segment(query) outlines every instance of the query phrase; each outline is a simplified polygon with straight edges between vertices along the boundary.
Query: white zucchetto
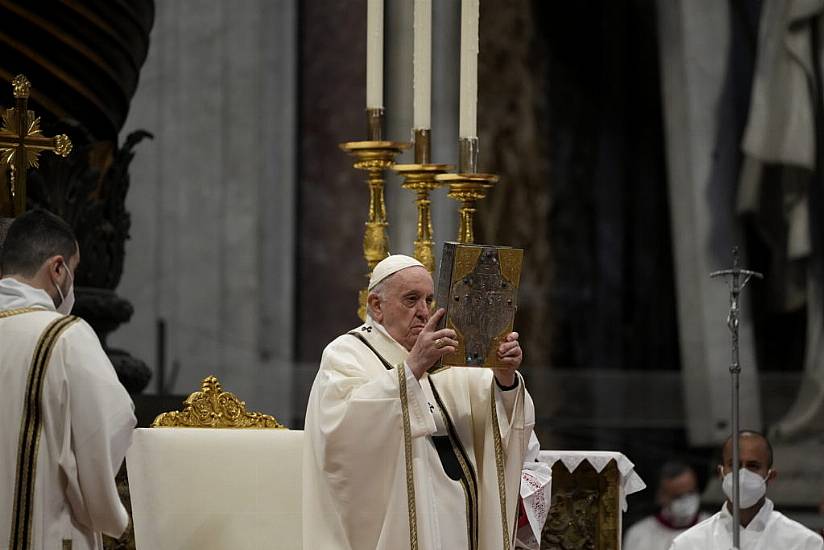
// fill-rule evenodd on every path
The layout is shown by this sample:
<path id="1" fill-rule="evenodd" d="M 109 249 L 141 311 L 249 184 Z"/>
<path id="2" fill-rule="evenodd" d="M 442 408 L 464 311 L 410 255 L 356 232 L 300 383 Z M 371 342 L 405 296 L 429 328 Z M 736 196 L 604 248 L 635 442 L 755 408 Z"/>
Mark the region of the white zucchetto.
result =
<path id="1" fill-rule="evenodd" d="M 424 267 L 423 264 L 416 259 L 407 255 L 395 254 L 387 257 L 379 262 L 374 268 L 369 281 L 368 290 L 371 290 L 380 282 L 397 272 L 410 267 Z"/>

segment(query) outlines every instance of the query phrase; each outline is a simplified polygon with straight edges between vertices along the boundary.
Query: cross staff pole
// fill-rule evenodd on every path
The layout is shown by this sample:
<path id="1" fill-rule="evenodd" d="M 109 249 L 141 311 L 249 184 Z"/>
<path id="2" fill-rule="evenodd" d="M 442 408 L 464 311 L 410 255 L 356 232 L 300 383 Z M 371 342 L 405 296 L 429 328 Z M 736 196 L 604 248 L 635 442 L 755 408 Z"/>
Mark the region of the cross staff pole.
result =
<path id="1" fill-rule="evenodd" d="M 727 325 L 731 334 L 731 361 L 729 369 L 731 375 L 732 459 L 732 524 L 733 550 L 740 550 L 740 531 L 739 456 L 739 377 L 741 369 L 739 361 L 739 295 L 752 277 L 763 279 L 763 274 L 756 272 L 739 268 L 739 254 L 738 247 L 734 247 L 732 251 L 733 257 L 733 268 L 710 273 L 711 278 L 724 278 L 728 281 L 730 292 L 730 306 L 727 318 Z"/>
<path id="2" fill-rule="evenodd" d="M 40 127 L 40 119 L 27 109 L 31 85 L 25 76 L 21 74 L 14 78 L 12 84 L 16 107 L 5 110 L 2 117 L 2 127 L 0 127 L 0 166 L 9 167 L 9 184 L 7 189 L 3 189 L 0 198 L 0 216 L 16 217 L 26 211 L 26 183 L 28 167 L 38 167 L 38 157 L 41 151 L 51 151 L 60 156 L 67 157 L 73 147 L 70 140 L 64 133 L 51 138 L 42 135 Z"/>

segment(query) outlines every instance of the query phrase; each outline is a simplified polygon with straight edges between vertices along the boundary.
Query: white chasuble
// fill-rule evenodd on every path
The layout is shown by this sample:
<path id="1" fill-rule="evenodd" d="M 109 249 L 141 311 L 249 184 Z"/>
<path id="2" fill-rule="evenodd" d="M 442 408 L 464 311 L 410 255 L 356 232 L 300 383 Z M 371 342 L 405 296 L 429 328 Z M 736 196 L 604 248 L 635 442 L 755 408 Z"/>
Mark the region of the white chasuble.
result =
<path id="1" fill-rule="evenodd" d="M 102 549 L 101 531 L 117 538 L 127 526 L 128 516 L 120 501 L 114 479 L 125 455 L 135 423 L 132 401 L 118 379 L 92 328 L 80 319 L 56 313 L 50 297 L 44 292 L 7 278 L 0 280 L 0 414 L 0 549 L 24 550 Z"/>
<path id="2" fill-rule="evenodd" d="M 413 529 L 416 548 L 423 550 L 501 550 L 513 546 L 521 469 L 534 422 L 534 407 L 520 376 L 516 390 L 500 391 L 490 370 L 478 368 L 452 368 L 416 379 L 404 362 L 408 352 L 369 318 L 364 325 L 334 340 L 324 351 L 307 407 L 304 442 L 303 541 L 306 550 L 397 550 L 413 547 Z M 404 410 L 408 419 L 408 432 L 404 432 Z M 412 468 L 407 468 L 407 444 Z"/>

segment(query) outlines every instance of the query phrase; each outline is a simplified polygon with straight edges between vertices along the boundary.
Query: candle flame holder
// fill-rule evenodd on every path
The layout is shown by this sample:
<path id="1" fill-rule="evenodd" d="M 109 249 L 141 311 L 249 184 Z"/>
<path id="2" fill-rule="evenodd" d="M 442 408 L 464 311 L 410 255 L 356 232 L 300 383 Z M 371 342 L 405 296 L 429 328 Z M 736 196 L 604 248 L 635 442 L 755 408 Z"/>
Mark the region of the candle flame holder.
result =
<path id="1" fill-rule="evenodd" d="M 369 190 L 369 206 L 363 241 L 363 252 L 369 271 L 366 275 L 367 282 L 375 265 L 387 256 L 389 252 L 388 223 L 384 195 L 384 171 L 392 166 L 397 155 L 412 145 L 408 143 L 371 139 L 366 141 L 354 141 L 340 144 L 340 148 L 354 158 L 353 167 L 367 172 L 367 182 Z M 383 110 L 367 109 L 368 132 L 371 137 L 375 136 L 380 137 L 380 133 Z M 366 301 L 369 290 L 365 287 L 359 291 L 359 300 L 358 315 L 363 321 L 366 317 Z"/>

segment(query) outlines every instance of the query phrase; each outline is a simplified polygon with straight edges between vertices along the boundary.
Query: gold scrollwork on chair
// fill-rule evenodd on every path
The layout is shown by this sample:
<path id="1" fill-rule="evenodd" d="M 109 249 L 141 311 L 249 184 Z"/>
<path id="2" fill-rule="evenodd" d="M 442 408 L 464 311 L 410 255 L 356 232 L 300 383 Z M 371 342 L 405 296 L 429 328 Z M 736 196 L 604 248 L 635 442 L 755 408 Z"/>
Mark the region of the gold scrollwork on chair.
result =
<path id="1" fill-rule="evenodd" d="M 158 415 L 152 423 L 152 427 L 226 428 L 286 429 L 272 416 L 256 412 L 247 412 L 245 403 L 232 393 L 223 391 L 221 384 L 215 376 L 209 376 L 201 383 L 201 390 L 193 393 L 184 401 L 184 409 L 180 411 L 166 412 Z"/>
<path id="2" fill-rule="evenodd" d="M 619 474 L 616 462 L 612 459 L 599 474 L 588 461 L 583 461 L 574 472 L 570 473 L 561 461 L 554 463 L 552 471 L 552 501 L 550 511 L 542 533 L 541 550 L 617 550 L 619 546 L 619 511 L 618 492 Z"/>

